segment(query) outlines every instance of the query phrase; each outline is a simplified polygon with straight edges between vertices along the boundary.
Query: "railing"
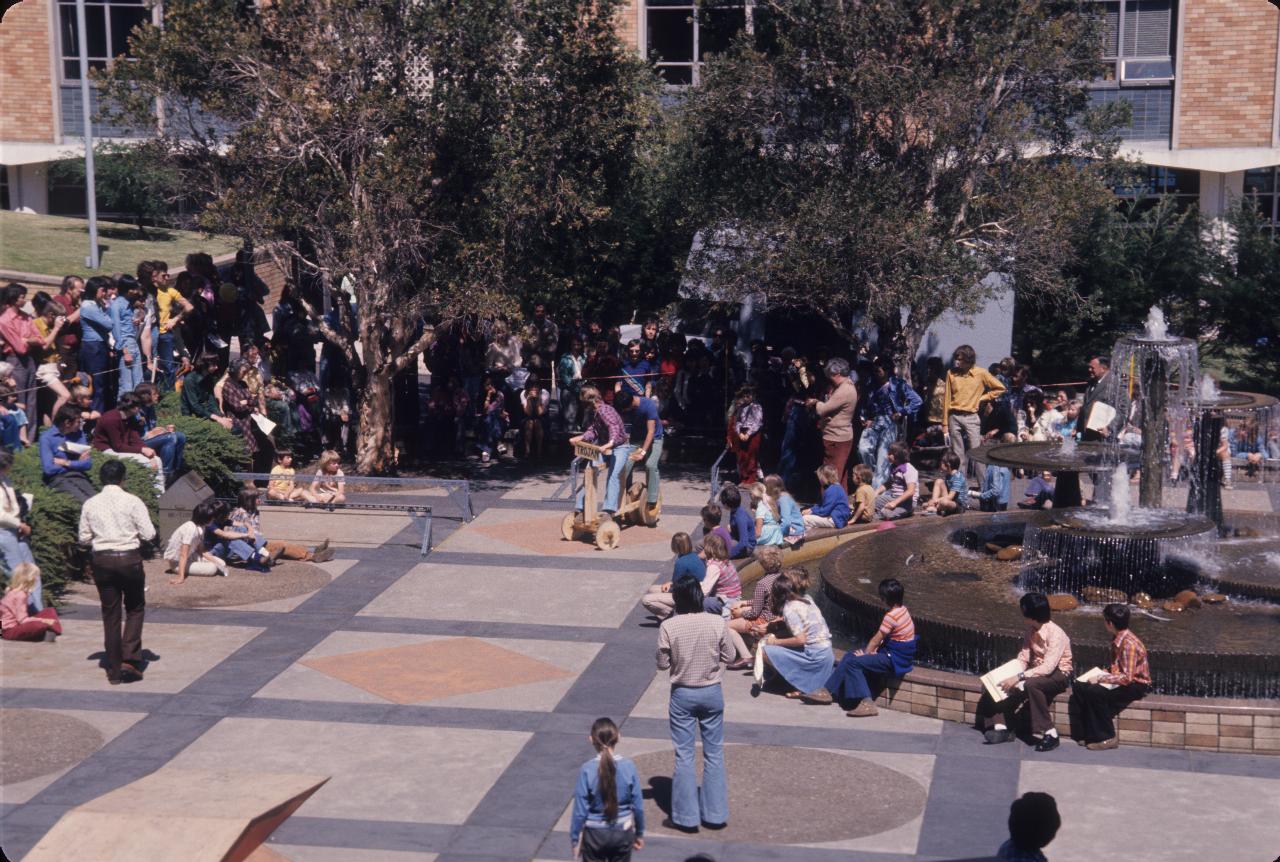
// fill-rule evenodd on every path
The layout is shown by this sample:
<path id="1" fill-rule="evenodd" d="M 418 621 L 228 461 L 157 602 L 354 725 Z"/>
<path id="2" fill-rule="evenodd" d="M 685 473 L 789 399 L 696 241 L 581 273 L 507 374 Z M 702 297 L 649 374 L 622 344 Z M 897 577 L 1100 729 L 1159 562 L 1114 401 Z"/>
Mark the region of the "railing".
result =
<path id="1" fill-rule="evenodd" d="M 461 513 L 463 522 L 469 522 L 475 518 L 470 496 L 469 481 L 442 479 L 431 477 L 375 477 L 346 475 L 341 478 L 345 483 L 356 485 L 371 485 L 377 487 L 403 488 L 412 489 L 443 488 L 449 498 Z M 237 481 L 264 481 L 281 480 L 281 476 L 268 473 L 237 472 L 232 474 Z M 290 480 L 298 484 L 307 483 L 306 477 L 296 475 Z"/>

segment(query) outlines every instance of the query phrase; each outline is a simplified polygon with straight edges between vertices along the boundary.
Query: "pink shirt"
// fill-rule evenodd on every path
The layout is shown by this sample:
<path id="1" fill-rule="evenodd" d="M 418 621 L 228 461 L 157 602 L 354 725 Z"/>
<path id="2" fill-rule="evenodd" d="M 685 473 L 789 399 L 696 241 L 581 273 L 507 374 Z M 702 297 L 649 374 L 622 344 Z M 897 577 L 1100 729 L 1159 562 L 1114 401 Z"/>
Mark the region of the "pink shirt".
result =
<path id="1" fill-rule="evenodd" d="M 1072 655 L 1069 638 L 1065 631 L 1055 623 L 1049 621 L 1037 627 L 1030 627 L 1025 634 L 1022 648 L 1017 657 L 1027 668 L 1025 677 L 1047 676 L 1057 669 L 1068 675 L 1072 669 Z"/>
<path id="2" fill-rule="evenodd" d="M 0 630 L 8 630 L 21 624 L 29 618 L 28 607 L 29 594 L 25 591 L 19 590 L 9 590 L 0 599 Z"/>
<path id="3" fill-rule="evenodd" d="M 0 313 L 0 336 L 4 338 L 6 352 L 10 352 L 20 355 L 26 355 L 29 348 L 29 343 L 28 339 L 40 337 L 33 324 L 31 318 L 16 308 L 10 307 Z"/>

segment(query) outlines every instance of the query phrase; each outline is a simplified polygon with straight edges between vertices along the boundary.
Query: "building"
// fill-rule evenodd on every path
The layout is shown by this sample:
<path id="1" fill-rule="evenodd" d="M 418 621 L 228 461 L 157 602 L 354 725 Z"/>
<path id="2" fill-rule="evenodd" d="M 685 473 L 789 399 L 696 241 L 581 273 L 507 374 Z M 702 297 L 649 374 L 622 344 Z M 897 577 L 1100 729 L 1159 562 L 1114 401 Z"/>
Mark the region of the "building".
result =
<path id="1" fill-rule="evenodd" d="M 1149 167 L 1144 193 L 1172 195 L 1214 216 L 1247 194 L 1273 224 L 1280 220 L 1280 10 L 1269 0 L 1101 0 L 1096 4 L 1107 25 L 1102 52 L 1110 62 L 1108 74 L 1091 86 L 1095 101 L 1128 100 L 1133 120 L 1124 133 L 1127 152 Z M 48 162 L 83 152 L 75 4 L 66 0 L 24 0 L 8 10 L 0 27 L 0 207 L 78 216 L 84 212 L 83 189 L 59 186 L 49 179 Z M 699 9 L 697 0 L 629 0 L 619 15 L 619 35 L 638 52 L 657 60 L 660 72 L 674 86 L 697 85 L 701 57 L 723 48 L 741 28 L 760 32 L 767 24 L 747 0 L 740 6 Z M 90 66 L 102 67 L 127 49 L 127 35 L 134 25 L 161 14 L 159 5 L 150 10 L 142 0 L 85 0 Z M 98 137 L 120 137 L 121 129 L 94 128 Z"/>

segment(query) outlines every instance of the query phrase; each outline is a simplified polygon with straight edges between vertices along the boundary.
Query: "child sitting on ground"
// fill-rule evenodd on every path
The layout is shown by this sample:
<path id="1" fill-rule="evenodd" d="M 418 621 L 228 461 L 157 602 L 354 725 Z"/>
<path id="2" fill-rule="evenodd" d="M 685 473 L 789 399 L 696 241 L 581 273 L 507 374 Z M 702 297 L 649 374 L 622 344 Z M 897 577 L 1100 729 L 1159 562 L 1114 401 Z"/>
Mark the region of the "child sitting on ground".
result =
<path id="1" fill-rule="evenodd" d="M 703 553 L 706 564 L 706 575 L 703 580 L 704 606 L 705 611 L 711 613 L 719 613 L 727 617 L 729 608 L 739 603 L 742 598 L 742 588 L 739 575 L 728 554 L 727 544 L 720 535 L 714 533 L 705 540 Z"/>
<path id="2" fill-rule="evenodd" d="M 179 586 L 190 576 L 208 577 L 227 574 L 225 561 L 213 554 L 204 552 L 204 534 L 215 513 L 216 501 L 207 500 L 200 503 L 194 508 L 190 519 L 178 527 L 171 536 L 165 550 L 164 557 L 167 563 L 166 572 L 176 572 L 168 583 Z"/>
<path id="3" fill-rule="evenodd" d="M 903 442 L 894 442 L 889 449 L 889 455 L 892 466 L 890 472 L 887 486 L 880 489 L 875 501 L 876 516 L 882 520 L 894 520 L 909 517 L 913 512 L 918 486 L 918 473 L 915 467 L 909 463 L 909 449 Z"/>
<path id="4" fill-rule="evenodd" d="M 1019 508 L 1028 509 L 1039 509 L 1052 508 L 1052 501 L 1055 489 L 1053 475 L 1051 471 L 1044 471 L 1031 479 L 1024 493 L 1026 497 L 1017 504 Z"/>
<path id="5" fill-rule="evenodd" d="M 261 543 L 273 563 L 279 558 L 320 563 L 333 559 L 333 552 L 329 547 L 329 539 L 325 538 L 319 545 L 310 550 L 301 545 L 280 541 L 266 540 L 262 532 L 260 516 L 257 503 L 259 492 L 256 488 L 244 488 L 239 491 L 237 498 L 237 508 L 231 512 L 231 529 L 243 532 L 249 540 L 255 543 Z"/>
<path id="6" fill-rule="evenodd" d="M 753 659 L 743 635 L 760 638 L 767 632 L 769 624 L 775 621 L 775 617 L 769 605 L 769 599 L 773 585 L 783 568 L 783 555 L 781 549 L 774 547 L 763 547 L 758 550 L 755 555 L 762 568 L 762 575 L 756 582 L 750 604 L 743 601 L 731 608 L 727 630 L 736 652 L 735 660 L 726 667 L 730 670 L 750 669 Z"/>
<path id="7" fill-rule="evenodd" d="M 1002 512 L 1008 509 L 1012 476 L 1009 468 L 992 465 L 987 465 L 984 473 L 978 498 L 980 510 L 986 512 Z M 1001 437 L 1001 442 L 1015 442 L 1012 434 L 1006 434 Z"/>
<path id="8" fill-rule="evenodd" d="M 296 472 L 292 466 L 293 458 L 292 453 L 286 450 L 281 450 L 276 453 L 275 464 L 271 471 L 272 479 L 268 482 L 267 495 L 269 500 L 317 502 L 316 497 L 307 489 L 297 486 L 293 480 Z"/>
<path id="9" fill-rule="evenodd" d="M 23 562 L 15 566 L 0 604 L 0 639 L 18 641 L 54 641 L 62 630 L 56 610 L 52 608 L 45 608 L 32 615 L 28 611 L 31 592 L 36 589 L 40 579 L 40 570 L 34 563 Z"/>
<path id="10" fill-rule="evenodd" d="M 842 528 L 850 521 L 850 503 L 837 471 L 833 466 L 824 464 L 815 473 L 820 485 L 822 498 L 820 503 L 802 512 L 802 521 L 804 529 Z"/>
<path id="11" fill-rule="evenodd" d="M 310 493 L 319 503 L 345 503 L 345 483 L 343 479 L 344 475 L 340 467 L 340 458 L 337 452 L 332 450 L 326 450 L 321 454 L 313 481 L 310 487 Z"/>
<path id="12" fill-rule="evenodd" d="M 875 475 L 870 465 L 858 464 L 853 467 L 851 475 L 855 485 L 853 504 L 853 510 L 849 522 L 855 524 L 864 524 L 871 523 L 875 510 L 876 493 L 872 483 Z"/>
<path id="13" fill-rule="evenodd" d="M 960 458 L 955 452 L 947 451 L 941 458 L 943 477 L 935 479 L 931 499 L 924 505 L 924 512 L 941 515 L 962 514 L 967 510 L 969 500 L 967 483 L 960 469 Z"/>

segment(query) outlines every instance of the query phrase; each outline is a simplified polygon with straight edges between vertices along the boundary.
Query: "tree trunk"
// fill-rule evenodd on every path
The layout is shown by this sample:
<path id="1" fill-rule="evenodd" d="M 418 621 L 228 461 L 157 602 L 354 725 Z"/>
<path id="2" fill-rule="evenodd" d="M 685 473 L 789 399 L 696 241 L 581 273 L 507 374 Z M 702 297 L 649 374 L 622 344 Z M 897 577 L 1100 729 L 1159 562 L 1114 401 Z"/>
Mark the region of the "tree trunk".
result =
<path id="1" fill-rule="evenodd" d="M 394 422 L 394 407 L 392 375 L 381 371 L 368 373 L 359 402 L 356 465 L 359 474 L 374 475 L 389 472 L 395 464 L 395 456 L 393 432 Z"/>
<path id="2" fill-rule="evenodd" d="M 912 372 L 921 343 L 932 321 L 923 319 L 913 310 L 909 313 L 907 321 L 898 329 L 894 336 L 892 348 L 894 357 L 896 374 L 902 379 L 908 382 L 913 380 Z"/>

